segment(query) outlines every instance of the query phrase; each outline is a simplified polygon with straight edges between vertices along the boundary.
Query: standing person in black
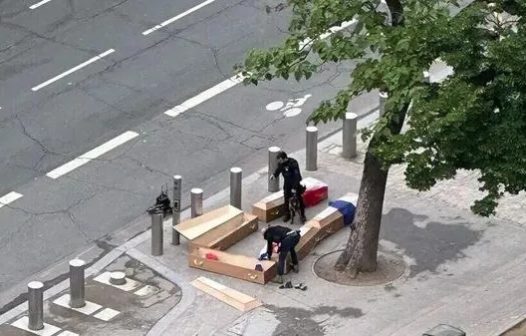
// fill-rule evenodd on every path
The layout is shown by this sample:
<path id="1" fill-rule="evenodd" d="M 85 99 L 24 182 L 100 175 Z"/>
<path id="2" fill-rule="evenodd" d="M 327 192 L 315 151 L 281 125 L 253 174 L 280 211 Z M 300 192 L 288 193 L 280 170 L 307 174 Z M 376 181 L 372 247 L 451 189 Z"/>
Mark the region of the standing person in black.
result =
<path id="1" fill-rule="evenodd" d="M 292 195 L 292 189 L 296 189 L 300 207 L 300 218 L 303 223 L 306 221 L 305 208 L 302 195 L 305 190 L 304 186 L 300 184 L 302 178 L 298 162 L 294 158 L 289 158 L 284 151 L 280 151 L 277 156 L 278 166 L 275 172 L 271 175 L 271 179 L 275 179 L 282 173 L 284 180 L 283 191 L 284 189 L 284 209 L 285 213 L 284 218 L 284 222 L 290 221 L 289 200 Z"/>
<path id="2" fill-rule="evenodd" d="M 287 255 L 290 251 L 293 270 L 297 274 L 299 271 L 298 261 L 295 248 L 301 238 L 299 230 L 292 230 L 289 228 L 282 226 L 271 226 L 263 231 L 263 236 L 267 243 L 267 252 L 265 258 L 269 260 L 272 258 L 273 242 L 280 244 L 278 267 L 278 274 L 277 278 L 273 280 L 273 282 L 282 284 L 285 264 Z"/>

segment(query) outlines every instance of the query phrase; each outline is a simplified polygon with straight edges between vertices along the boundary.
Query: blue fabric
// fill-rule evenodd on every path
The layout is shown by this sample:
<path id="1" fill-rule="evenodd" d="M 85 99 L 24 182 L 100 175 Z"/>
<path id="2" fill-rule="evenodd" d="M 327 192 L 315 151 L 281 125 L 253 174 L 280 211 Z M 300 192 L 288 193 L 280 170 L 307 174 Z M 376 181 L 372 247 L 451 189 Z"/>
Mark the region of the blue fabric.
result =
<path id="1" fill-rule="evenodd" d="M 329 202 L 329 206 L 333 207 L 339 210 L 339 211 L 343 216 L 344 221 L 344 225 L 351 225 L 353 221 L 355 213 L 356 207 L 352 203 L 341 200 L 335 200 Z"/>

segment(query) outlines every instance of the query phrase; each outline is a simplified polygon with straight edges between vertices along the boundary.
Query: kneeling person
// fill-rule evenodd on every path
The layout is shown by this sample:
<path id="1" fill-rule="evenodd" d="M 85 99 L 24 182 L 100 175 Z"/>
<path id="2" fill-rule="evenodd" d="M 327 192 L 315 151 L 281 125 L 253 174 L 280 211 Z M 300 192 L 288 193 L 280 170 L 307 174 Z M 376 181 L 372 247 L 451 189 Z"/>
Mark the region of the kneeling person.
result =
<path id="1" fill-rule="evenodd" d="M 288 253 L 290 252 L 294 272 L 298 273 L 299 270 L 298 261 L 295 249 L 301 238 L 299 230 L 291 230 L 290 228 L 282 226 L 272 226 L 263 230 L 263 234 L 264 238 L 267 242 L 267 251 L 266 256 L 270 261 L 273 250 L 273 243 L 276 243 L 280 244 L 278 265 L 278 277 L 272 281 L 278 283 L 283 283 L 283 277 L 285 264 Z"/>

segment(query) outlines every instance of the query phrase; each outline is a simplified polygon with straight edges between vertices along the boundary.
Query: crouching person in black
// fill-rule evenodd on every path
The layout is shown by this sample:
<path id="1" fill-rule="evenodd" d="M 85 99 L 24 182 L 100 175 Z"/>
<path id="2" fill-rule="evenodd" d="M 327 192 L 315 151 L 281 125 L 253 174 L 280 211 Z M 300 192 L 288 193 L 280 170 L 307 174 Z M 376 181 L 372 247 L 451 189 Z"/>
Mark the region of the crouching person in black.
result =
<path id="1" fill-rule="evenodd" d="M 283 190 L 284 192 L 284 222 L 288 222 L 291 218 L 290 216 L 289 201 L 292 195 L 292 189 L 296 189 L 300 210 L 300 218 L 303 223 L 306 221 L 305 208 L 302 195 L 306 188 L 301 184 L 302 178 L 298 162 L 294 158 L 289 158 L 284 151 L 280 151 L 277 156 L 278 166 L 275 172 L 271 175 L 271 179 L 275 179 L 282 173 L 284 180 Z"/>
<path id="2" fill-rule="evenodd" d="M 278 267 L 278 276 L 273 281 L 273 282 L 282 284 L 285 264 L 288 253 L 290 252 L 293 269 L 295 273 L 299 272 L 298 260 L 295 249 L 296 246 L 300 240 L 300 231 L 281 226 L 272 226 L 263 230 L 263 234 L 264 238 L 267 242 L 267 252 L 265 258 L 269 260 L 271 259 L 273 247 L 273 243 L 280 243 Z"/>

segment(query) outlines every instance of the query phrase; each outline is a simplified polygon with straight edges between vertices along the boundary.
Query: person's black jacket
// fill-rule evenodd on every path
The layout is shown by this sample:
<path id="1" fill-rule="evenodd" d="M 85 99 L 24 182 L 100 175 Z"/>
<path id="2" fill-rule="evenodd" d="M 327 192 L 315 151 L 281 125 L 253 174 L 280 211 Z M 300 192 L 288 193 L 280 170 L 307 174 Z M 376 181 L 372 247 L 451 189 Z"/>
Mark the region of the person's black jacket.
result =
<path id="1" fill-rule="evenodd" d="M 287 160 L 278 166 L 274 173 L 274 177 L 278 177 L 282 173 L 284 180 L 284 188 L 294 188 L 298 187 L 302 179 L 302 178 L 298 162 L 294 159 L 289 157 Z"/>
<path id="2" fill-rule="evenodd" d="M 273 250 L 273 242 L 277 243 L 281 243 L 282 241 L 287 235 L 290 231 L 292 231 L 289 227 L 279 226 L 272 226 L 267 229 L 264 234 L 264 238 L 267 242 L 267 255 L 269 260 L 270 260 Z"/>

